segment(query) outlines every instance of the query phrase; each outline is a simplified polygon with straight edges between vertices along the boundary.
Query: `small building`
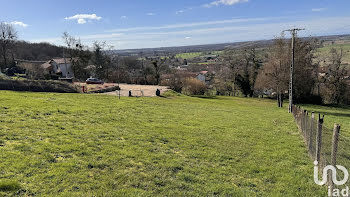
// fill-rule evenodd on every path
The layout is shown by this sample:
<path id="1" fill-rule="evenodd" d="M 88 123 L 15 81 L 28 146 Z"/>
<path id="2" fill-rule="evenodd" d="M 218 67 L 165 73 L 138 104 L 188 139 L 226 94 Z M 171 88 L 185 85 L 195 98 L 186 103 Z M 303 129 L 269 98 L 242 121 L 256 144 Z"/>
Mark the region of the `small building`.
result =
<path id="1" fill-rule="evenodd" d="M 68 79 L 70 78 L 74 78 L 74 74 L 72 68 L 72 64 L 69 58 L 60 58 L 58 59 L 53 59 L 48 61 L 41 65 L 46 71 L 48 71 L 51 76 L 57 76 L 60 78 L 64 78 Z"/>
<path id="2" fill-rule="evenodd" d="M 208 71 L 202 71 L 196 76 L 196 80 L 197 79 L 202 82 L 205 83 L 209 81 L 207 79 L 208 75 Z"/>

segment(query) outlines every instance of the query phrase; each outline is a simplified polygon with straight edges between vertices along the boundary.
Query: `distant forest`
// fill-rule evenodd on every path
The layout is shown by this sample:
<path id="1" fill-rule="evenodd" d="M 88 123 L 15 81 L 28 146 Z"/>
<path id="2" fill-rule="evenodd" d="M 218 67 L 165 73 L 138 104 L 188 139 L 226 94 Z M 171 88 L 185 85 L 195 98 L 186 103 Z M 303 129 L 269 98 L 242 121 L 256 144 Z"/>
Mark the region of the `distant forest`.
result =
<path id="1" fill-rule="evenodd" d="M 195 52 L 214 51 L 218 51 L 228 49 L 236 49 L 243 48 L 251 46 L 260 47 L 267 47 L 273 44 L 274 40 L 261 40 L 259 41 L 238 42 L 234 43 L 213 44 L 203 45 L 185 46 L 173 47 L 155 48 L 120 50 L 114 50 L 113 53 L 118 54 L 122 56 L 151 56 L 156 54 L 159 55 L 165 55 L 182 53 Z M 47 43 L 31 43 L 24 41 L 17 41 L 13 50 L 13 59 L 19 59 L 35 61 L 44 61 L 49 60 L 56 57 L 63 57 L 63 47 L 58 46 Z M 316 37 L 321 41 L 326 40 L 330 41 L 337 40 L 349 39 L 350 35 L 334 35 L 332 36 L 322 36 Z"/>
<path id="2" fill-rule="evenodd" d="M 25 41 L 16 41 L 15 46 L 13 49 L 12 53 L 13 55 L 13 59 L 29 60 L 34 61 L 46 61 L 56 57 L 62 57 L 63 55 L 63 47 L 56 46 L 48 43 L 29 43 Z"/>

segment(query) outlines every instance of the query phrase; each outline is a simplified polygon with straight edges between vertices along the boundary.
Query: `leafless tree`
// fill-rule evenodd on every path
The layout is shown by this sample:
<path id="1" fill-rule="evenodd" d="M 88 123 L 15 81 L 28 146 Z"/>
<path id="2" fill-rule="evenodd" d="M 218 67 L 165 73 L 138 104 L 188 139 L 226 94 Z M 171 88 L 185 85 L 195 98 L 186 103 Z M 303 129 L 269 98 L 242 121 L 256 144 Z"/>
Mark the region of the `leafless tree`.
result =
<path id="1" fill-rule="evenodd" d="M 91 53 L 88 49 L 88 47 L 84 46 L 81 42 L 81 40 L 72 36 L 66 32 L 64 32 L 62 38 L 65 44 L 66 44 L 66 48 L 64 50 L 64 58 L 68 57 L 70 64 L 71 62 L 73 72 L 76 79 L 80 80 L 84 80 L 89 76 L 89 72 L 86 69 L 88 65 L 91 58 Z"/>
<path id="2" fill-rule="evenodd" d="M 290 59 L 288 53 L 289 50 L 284 39 L 283 35 L 275 39 L 274 44 L 270 49 L 270 51 L 267 62 L 264 64 L 264 68 L 260 74 L 259 72 L 258 83 L 259 88 L 265 91 L 264 89 L 274 91 L 277 95 L 277 99 L 278 107 L 283 107 L 283 93 L 288 90 L 289 71 L 290 63 Z"/>
<path id="3" fill-rule="evenodd" d="M 17 39 L 17 33 L 13 26 L 10 24 L 4 23 L 0 23 L 0 51 L 3 62 L 3 66 L 1 66 L 1 70 L 3 70 L 5 66 L 8 66 L 8 62 L 9 64 L 7 57 L 9 54 L 9 53 L 13 47 L 14 43 Z"/>
<path id="4" fill-rule="evenodd" d="M 154 76 L 156 80 L 156 84 L 159 85 L 160 81 L 161 74 L 165 69 L 167 65 L 168 59 L 169 58 L 161 57 L 156 57 L 151 60 L 154 70 L 154 75 L 156 76 Z"/>
<path id="5" fill-rule="evenodd" d="M 333 48 L 330 52 L 329 62 L 328 66 L 328 70 L 324 78 L 325 80 L 325 85 L 327 89 L 326 95 L 325 95 L 329 102 L 338 104 L 342 102 L 345 98 L 347 87 L 347 85 L 345 77 L 346 77 L 348 73 L 345 66 L 343 65 L 342 64 L 342 60 L 344 55 L 343 53 L 343 49 L 337 50 Z"/>
<path id="6" fill-rule="evenodd" d="M 244 96 L 249 97 L 247 96 L 253 97 L 254 93 L 254 88 L 258 73 L 259 70 L 262 65 L 262 61 L 260 55 L 254 47 L 244 49 L 240 50 L 236 50 L 227 52 L 226 57 L 224 60 L 231 69 L 232 73 L 232 77 L 234 84 L 235 88 L 236 86 L 240 89 Z"/>

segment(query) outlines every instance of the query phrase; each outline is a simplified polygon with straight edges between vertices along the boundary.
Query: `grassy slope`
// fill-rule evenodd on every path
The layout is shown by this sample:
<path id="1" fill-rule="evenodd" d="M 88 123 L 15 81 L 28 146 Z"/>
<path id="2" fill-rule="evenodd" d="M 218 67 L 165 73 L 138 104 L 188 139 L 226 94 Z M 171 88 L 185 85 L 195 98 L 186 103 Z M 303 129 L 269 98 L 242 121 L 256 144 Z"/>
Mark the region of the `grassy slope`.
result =
<path id="1" fill-rule="evenodd" d="M 312 181 L 313 167 L 292 117 L 283 109 L 277 109 L 274 102 L 264 100 L 220 97 L 219 99 L 204 99 L 181 96 L 173 98 L 123 98 L 119 100 L 112 96 L 68 94 L 19 93 L 0 91 L 0 142 L 5 146 L 0 146 L 0 181 L 17 180 L 28 194 L 73 196 L 92 195 L 106 196 L 117 195 L 194 195 L 275 196 L 316 196 L 325 195 L 326 188 L 316 186 Z M 0 195 L 12 192 L 0 192 Z"/>
<path id="2" fill-rule="evenodd" d="M 345 135 L 349 137 L 350 137 L 350 108 L 349 106 L 337 107 L 328 106 L 308 105 L 303 105 L 303 109 L 304 108 L 309 111 L 313 111 L 316 113 L 320 113 L 326 116 L 324 122 L 325 126 L 331 129 L 333 128 L 335 122 L 336 123 L 341 125 L 341 132 Z"/>
<path id="3" fill-rule="evenodd" d="M 323 130 L 323 138 L 327 137 L 329 139 L 325 140 L 328 143 L 322 145 L 325 152 L 330 154 L 332 149 L 331 146 L 331 142 L 333 134 L 332 135 L 334 123 L 340 124 L 341 128 L 340 133 L 338 145 L 337 164 L 345 167 L 350 170 L 350 153 L 349 149 L 350 145 L 350 107 L 348 106 L 338 107 L 326 106 L 304 105 L 302 106 L 309 111 L 313 111 L 325 115 L 324 124 L 325 128 Z M 330 157 L 328 155 L 329 159 L 330 161 Z"/>
<path id="4" fill-rule="evenodd" d="M 342 48 L 343 50 L 343 55 L 344 53 L 343 59 L 343 63 L 347 63 L 350 64 L 350 44 L 337 44 L 333 45 L 328 45 L 322 48 L 318 49 L 319 53 L 319 55 L 328 57 L 329 55 L 330 57 L 330 52 L 332 48 L 338 49 L 338 50 Z"/>

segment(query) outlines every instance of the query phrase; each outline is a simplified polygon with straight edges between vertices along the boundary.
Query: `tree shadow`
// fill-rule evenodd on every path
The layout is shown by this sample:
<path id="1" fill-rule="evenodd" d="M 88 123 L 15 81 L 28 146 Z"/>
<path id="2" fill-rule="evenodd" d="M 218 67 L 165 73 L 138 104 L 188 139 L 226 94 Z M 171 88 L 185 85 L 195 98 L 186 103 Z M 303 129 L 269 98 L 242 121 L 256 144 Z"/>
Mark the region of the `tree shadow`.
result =
<path id="1" fill-rule="evenodd" d="M 330 112 L 320 111 L 316 110 L 315 112 L 326 115 L 335 116 L 349 117 L 350 119 L 350 113 L 342 113 Z"/>
<path id="2" fill-rule="evenodd" d="M 204 99 L 218 99 L 218 97 L 214 96 L 199 95 L 192 95 L 191 97 L 199 98 Z"/>

